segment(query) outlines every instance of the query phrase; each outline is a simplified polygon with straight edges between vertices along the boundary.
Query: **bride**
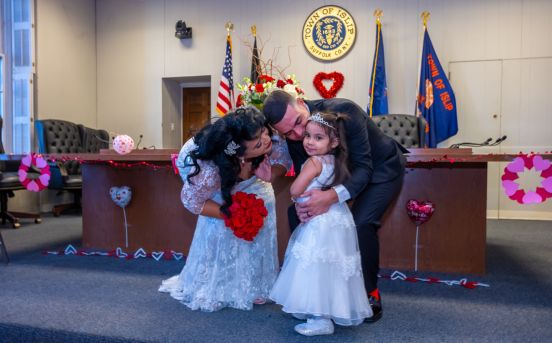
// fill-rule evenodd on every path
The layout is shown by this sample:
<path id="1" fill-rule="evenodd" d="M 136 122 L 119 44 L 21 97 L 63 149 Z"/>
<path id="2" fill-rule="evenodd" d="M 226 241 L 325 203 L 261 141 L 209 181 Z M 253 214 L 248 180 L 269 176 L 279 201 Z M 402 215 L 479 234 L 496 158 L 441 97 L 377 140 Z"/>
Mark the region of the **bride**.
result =
<path id="1" fill-rule="evenodd" d="M 270 177 L 282 175 L 292 165 L 285 141 L 276 136 L 271 137 L 263 116 L 255 107 L 245 107 L 229 113 L 214 123 L 208 125 L 184 144 L 177 160 L 177 166 L 184 183 L 181 195 L 182 202 L 189 211 L 199 216 L 185 266 L 180 274 L 163 281 L 158 291 L 166 292 L 193 310 L 214 311 L 227 307 L 249 310 L 256 304 L 264 303 L 276 278 L 278 269 L 275 199 Z M 252 242 L 239 239 L 224 223 L 224 215 L 229 215 L 228 209 L 232 202 L 231 195 L 238 191 L 252 193 L 264 200 L 268 213 L 262 228 Z"/>

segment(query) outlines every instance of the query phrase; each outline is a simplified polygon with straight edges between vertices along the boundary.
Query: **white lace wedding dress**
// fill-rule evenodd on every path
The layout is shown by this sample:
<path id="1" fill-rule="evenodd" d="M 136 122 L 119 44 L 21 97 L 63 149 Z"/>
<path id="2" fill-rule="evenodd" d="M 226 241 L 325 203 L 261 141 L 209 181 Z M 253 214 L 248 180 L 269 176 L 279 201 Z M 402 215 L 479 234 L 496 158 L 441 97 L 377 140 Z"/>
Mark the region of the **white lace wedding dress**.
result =
<path id="1" fill-rule="evenodd" d="M 286 252 L 284 265 L 270 294 L 270 298 L 283 306 L 282 311 L 304 317 L 310 315 L 321 316 L 331 319 L 338 325 L 357 325 L 372 315 L 363 281 L 356 229 L 351 212 L 345 203 L 336 203 L 330 207 L 329 211 L 298 226 L 291 236 Z M 319 189 L 332 183 L 334 167 L 334 155 L 315 157 L 323 164 L 321 174 L 310 183 L 306 190 Z"/>
<path id="2" fill-rule="evenodd" d="M 251 243 L 236 237 L 224 224 L 223 220 L 199 215 L 193 239 L 185 265 L 181 273 L 162 282 L 159 291 L 166 292 L 193 310 L 214 311 L 227 307 L 245 310 L 251 310 L 256 299 L 267 299 L 278 272 L 275 200 L 273 189 L 270 183 L 265 182 L 254 176 L 249 179 L 239 183 L 233 188 L 232 192 L 242 191 L 248 193 L 253 193 L 264 200 L 268 213 L 263 227 Z M 177 161 L 177 166 L 184 183 L 181 195 L 181 199 L 185 207 L 193 213 L 200 214 L 206 200 L 211 199 L 218 203 L 222 203 L 219 170 L 212 161 L 198 161 L 200 173 L 191 178 L 193 183 L 188 182 L 186 177 L 195 168 L 184 166 L 189 152 L 197 147 L 190 139 L 182 148 Z M 285 141 L 273 138 L 273 150 L 269 160 L 271 164 L 280 164 L 287 168 L 291 167 L 291 162 Z"/>

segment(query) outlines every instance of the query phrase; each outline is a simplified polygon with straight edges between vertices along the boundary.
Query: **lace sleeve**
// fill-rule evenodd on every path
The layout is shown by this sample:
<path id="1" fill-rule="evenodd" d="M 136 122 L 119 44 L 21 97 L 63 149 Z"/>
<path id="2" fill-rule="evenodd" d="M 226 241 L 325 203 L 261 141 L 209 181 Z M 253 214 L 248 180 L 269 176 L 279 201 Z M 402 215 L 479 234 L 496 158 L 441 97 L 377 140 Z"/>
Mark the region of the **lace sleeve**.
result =
<path id="1" fill-rule="evenodd" d="M 273 146 L 271 155 L 269 157 L 269 161 L 271 165 L 278 164 L 283 166 L 287 170 L 291 169 L 292 163 L 291 156 L 290 156 L 286 141 L 278 135 L 273 135 L 272 140 Z"/>
<path id="2" fill-rule="evenodd" d="M 220 189 L 220 178 L 217 167 L 210 161 L 206 161 L 198 160 L 198 164 L 200 168 L 200 172 L 189 180 L 186 177 L 195 170 L 195 166 L 190 166 L 191 160 L 188 153 L 197 147 L 190 139 L 183 147 L 176 162 L 176 164 L 184 183 L 181 193 L 181 200 L 184 206 L 191 212 L 195 214 L 200 214 L 203 208 L 205 201 L 212 198 L 216 192 Z"/>

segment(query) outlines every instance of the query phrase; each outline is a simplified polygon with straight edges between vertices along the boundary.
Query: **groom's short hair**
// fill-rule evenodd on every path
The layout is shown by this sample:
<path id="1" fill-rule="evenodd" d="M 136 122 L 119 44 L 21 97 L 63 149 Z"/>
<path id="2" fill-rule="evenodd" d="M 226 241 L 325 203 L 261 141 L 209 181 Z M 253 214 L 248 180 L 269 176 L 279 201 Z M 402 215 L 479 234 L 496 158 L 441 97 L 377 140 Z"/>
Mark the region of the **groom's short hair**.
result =
<path id="1" fill-rule="evenodd" d="M 286 113 L 288 104 L 294 104 L 295 99 L 292 95 L 282 90 L 275 90 L 268 95 L 264 102 L 263 109 L 263 113 L 267 119 L 268 123 L 272 124 L 276 124 L 281 121 L 285 114 Z"/>

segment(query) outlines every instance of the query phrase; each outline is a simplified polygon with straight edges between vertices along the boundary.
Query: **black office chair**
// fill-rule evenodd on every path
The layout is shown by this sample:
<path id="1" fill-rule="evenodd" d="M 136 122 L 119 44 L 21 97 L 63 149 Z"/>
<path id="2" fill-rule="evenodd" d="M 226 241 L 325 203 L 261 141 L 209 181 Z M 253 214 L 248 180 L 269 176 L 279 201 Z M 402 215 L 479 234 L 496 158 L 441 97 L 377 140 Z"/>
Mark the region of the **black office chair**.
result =
<path id="1" fill-rule="evenodd" d="M 104 130 L 96 129 L 89 128 L 82 125 L 78 125 L 79 130 L 82 140 L 82 153 L 99 153 L 100 149 L 105 149 L 109 148 L 110 138 L 108 132 Z"/>
<path id="2" fill-rule="evenodd" d="M 82 140 L 79 129 L 77 124 L 62 120 L 47 119 L 43 120 L 37 120 L 35 124 L 40 153 L 57 154 L 82 153 Z M 63 212 L 69 210 L 81 210 L 82 180 L 79 161 L 69 160 L 71 161 L 59 162 L 50 164 L 51 172 L 51 178 L 49 188 L 57 190 L 61 192 L 67 191 L 73 194 L 73 203 L 57 205 L 51 210 L 55 216 L 59 216 Z"/>
<path id="3" fill-rule="evenodd" d="M 14 197 L 14 191 L 19 190 L 24 190 L 25 188 L 19 180 L 18 172 L 20 161 L 0 161 L 0 211 L 1 223 L 5 225 L 8 221 L 15 228 L 19 228 L 21 225 L 18 218 L 34 218 L 36 224 L 41 222 L 40 213 L 12 212 L 8 211 L 8 198 Z M 2 118 L 0 118 L 0 154 L 4 154 L 5 152 L 1 138 L 1 131 L 3 124 Z M 38 178 L 39 173 L 29 173 L 30 178 Z"/>
<path id="4" fill-rule="evenodd" d="M 381 130 L 388 136 L 394 139 L 406 148 L 425 148 L 425 132 L 427 123 L 423 117 L 418 117 L 414 115 L 400 114 L 388 114 L 386 115 L 381 115 L 373 116 L 372 119 Z"/>

